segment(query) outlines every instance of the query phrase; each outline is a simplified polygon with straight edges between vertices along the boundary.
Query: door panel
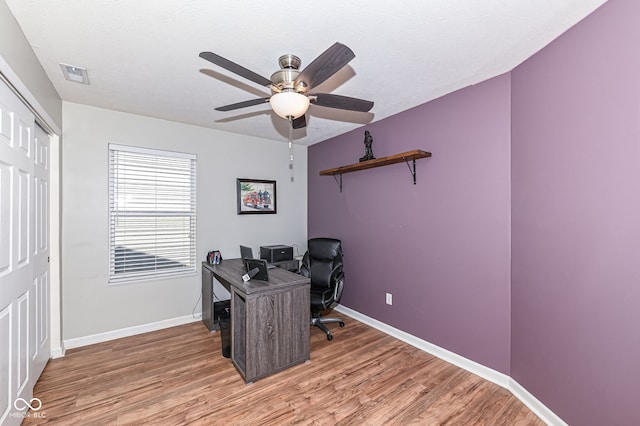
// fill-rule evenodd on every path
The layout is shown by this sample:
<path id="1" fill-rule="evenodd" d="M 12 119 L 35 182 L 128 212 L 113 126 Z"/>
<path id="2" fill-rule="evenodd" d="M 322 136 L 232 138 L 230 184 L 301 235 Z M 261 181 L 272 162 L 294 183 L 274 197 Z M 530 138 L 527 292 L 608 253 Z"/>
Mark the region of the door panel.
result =
<path id="1" fill-rule="evenodd" d="M 12 319 L 12 304 L 0 310 L 0 360 L 3 362 L 0 362 L 0 424 L 3 424 L 1 420 L 7 418 L 13 402 L 11 387 L 11 369 L 8 360 L 10 360 L 13 347 L 11 319 Z"/>
<path id="2" fill-rule="evenodd" d="M 17 239 L 18 251 L 17 266 L 22 267 L 29 261 L 30 223 L 30 173 L 24 170 L 18 170 L 16 192 L 17 190 L 17 232 L 18 230 Z"/>
<path id="3" fill-rule="evenodd" d="M 16 356 L 17 364 L 16 374 L 17 378 L 15 385 L 15 390 L 16 394 L 21 394 L 27 384 L 29 377 L 29 356 L 28 352 L 29 322 L 29 303 L 30 291 L 28 291 L 17 300 L 18 311 L 16 329 L 18 341 Z"/>
<path id="4" fill-rule="evenodd" d="M 37 281 L 37 305 L 36 309 L 37 319 L 36 347 L 41 352 L 45 352 L 47 347 L 43 348 L 44 344 L 48 346 L 49 340 L 49 280 L 48 273 L 44 273 Z"/>
<path id="5" fill-rule="evenodd" d="M 11 245 L 5 242 L 10 241 L 11 229 L 11 200 L 2 194 L 9 194 L 11 190 L 11 183 L 12 167 L 7 163 L 0 161 L 0 239 L 3 243 L 0 246 L 0 277 L 10 272 L 11 261 L 10 263 Z M 0 134 L 0 139 L 3 137 Z"/>
<path id="6" fill-rule="evenodd" d="M 33 356 L 32 374 L 33 386 L 41 373 L 50 357 L 49 324 L 49 140 L 49 136 L 39 126 L 35 126 L 34 184 L 35 188 L 34 222 L 33 243 L 33 293 L 35 312 L 32 316 L 31 333 L 35 336 L 34 341 L 35 346 L 31 352 Z"/>
<path id="7" fill-rule="evenodd" d="M 48 264 L 49 246 L 49 168 L 48 135 L 35 124 L 34 116 L 6 85 L 0 82 L 0 414 L 0 425 L 19 425 L 26 410 L 25 404 L 16 404 L 25 409 L 17 410 L 14 403 L 19 397 L 29 402 L 33 394 L 33 388 L 50 355 L 49 328 L 49 268 Z"/>

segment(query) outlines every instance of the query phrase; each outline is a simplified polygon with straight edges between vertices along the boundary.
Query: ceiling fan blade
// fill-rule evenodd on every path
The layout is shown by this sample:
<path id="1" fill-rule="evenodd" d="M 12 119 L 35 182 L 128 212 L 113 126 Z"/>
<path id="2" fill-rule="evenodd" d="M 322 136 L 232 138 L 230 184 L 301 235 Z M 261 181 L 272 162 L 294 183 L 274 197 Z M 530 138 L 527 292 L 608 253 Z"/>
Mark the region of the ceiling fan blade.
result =
<path id="1" fill-rule="evenodd" d="M 355 57 L 354 52 L 346 46 L 337 42 L 311 62 L 298 76 L 295 81 L 295 86 L 302 82 L 306 84 L 307 88 L 312 88 L 322 83 L 342 68 Z"/>
<path id="2" fill-rule="evenodd" d="M 220 111 L 229 111 L 247 107 L 261 104 L 269 102 L 270 97 L 266 97 L 264 98 L 259 98 L 241 102 L 215 108 L 215 110 Z"/>
<path id="3" fill-rule="evenodd" d="M 332 94 L 325 94 L 321 93 L 317 94 L 309 95 L 313 104 L 326 107 L 362 112 L 367 112 L 371 110 L 374 105 L 372 101 Z M 314 96 L 316 100 L 312 100 Z"/>
<path id="4" fill-rule="evenodd" d="M 306 120 L 305 115 L 304 115 L 292 120 L 291 123 L 293 129 L 300 129 L 306 127 Z"/>
<path id="5" fill-rule="evenodd" d="M 201 52 L 199 56 L 204 59 L 209 61 L 216 65 L 263 86 L 269 86 L 273 83 L 268 79 L 229 60 L 211 52 Z"/>

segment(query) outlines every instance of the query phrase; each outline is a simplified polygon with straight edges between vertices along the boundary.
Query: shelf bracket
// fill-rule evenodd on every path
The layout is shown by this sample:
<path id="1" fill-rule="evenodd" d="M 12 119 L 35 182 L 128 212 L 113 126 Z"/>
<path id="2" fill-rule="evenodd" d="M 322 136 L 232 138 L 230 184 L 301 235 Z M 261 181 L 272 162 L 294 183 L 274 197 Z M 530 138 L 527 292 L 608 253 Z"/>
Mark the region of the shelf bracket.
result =
<path id="1" fill-rule="evenodd" d="M 340 192 L 342 192 L 343 185 L 342 182 L 342 173 L 337 174 L 339 175 L 334 174 L 333 176 L 335 181 L 337 182 L 339 186 Z M 339 178 L 335 177 L 338 176 L 339 176 Z"/>
<path id="2" fill-rule="evenodd" d="M 405 161 L 412 175 L 413 179 L 413 184 L 416 185 L 416 163 L 415 158 L 413 161 L 412 159 L 413 166 L 412 168 L 409 164 L 409 161 L 405 159 Z"/>

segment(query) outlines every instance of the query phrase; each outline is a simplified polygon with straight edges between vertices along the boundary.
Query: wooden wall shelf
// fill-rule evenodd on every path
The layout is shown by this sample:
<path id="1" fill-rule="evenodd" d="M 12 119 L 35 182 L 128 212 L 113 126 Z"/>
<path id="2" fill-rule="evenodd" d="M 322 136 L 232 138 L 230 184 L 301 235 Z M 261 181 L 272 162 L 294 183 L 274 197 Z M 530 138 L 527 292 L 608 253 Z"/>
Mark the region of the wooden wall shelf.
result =
<path id="1" fill-rule="evenodd" d="M 337 180 L 336 176 L 340 176 L 338 183 L 342 193 L 342 174 L 373 168 L 404 162 L 407 164 L 413 177 L 413 183 L 416 184 L 416 171 L 415 160 L 418 159 L 431 157 L 431 153 L 417 149 L 415 150 L 379 158 L 320 171 L 320 176 L 333 176 Z M 408 164 L 412 160 L 412 166 Z"/>

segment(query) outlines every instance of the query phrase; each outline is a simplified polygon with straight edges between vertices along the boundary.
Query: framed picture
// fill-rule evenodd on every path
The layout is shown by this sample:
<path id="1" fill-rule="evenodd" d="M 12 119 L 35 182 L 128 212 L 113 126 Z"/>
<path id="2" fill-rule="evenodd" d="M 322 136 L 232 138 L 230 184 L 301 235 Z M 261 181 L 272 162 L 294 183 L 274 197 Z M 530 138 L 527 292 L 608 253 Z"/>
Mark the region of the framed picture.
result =
<path id="1" fill-rule="evenodd" d="M 237 214 L 277 214 L 276 181 L 270 180 L 247 179 L 237 178 Z"/>

